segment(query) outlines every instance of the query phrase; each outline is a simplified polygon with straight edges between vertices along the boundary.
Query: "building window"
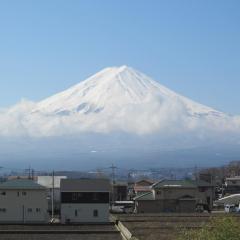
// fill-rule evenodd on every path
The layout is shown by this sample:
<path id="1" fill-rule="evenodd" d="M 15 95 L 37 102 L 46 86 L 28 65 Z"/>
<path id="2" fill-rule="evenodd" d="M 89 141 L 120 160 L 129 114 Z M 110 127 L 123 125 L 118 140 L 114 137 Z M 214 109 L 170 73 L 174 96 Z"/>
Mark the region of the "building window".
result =
<path id="1" fill-rule="evenodd" d="M 73 193 L 72 196 L 72 200 L 77 200 L 77 193 Z"/>
<path id="2" fill-rule="evenodd" d="M 98 194 L 97 193 L 93 193 L 93 200 L 96 201 L 98 200 Z"/>
<path id="3" fill-rule="evenodd" d="M 159 190 L 155 191 L 157 192 L 157 195 L 161 195 L 161 191 Z"/>
<path id="4" fill-rule="evenodd" d="M 76 209 L 75 211 L 75 217 L 79 216 L 78 215 L 78 211 Z"/>
<path id="5" fill-rule="evenodd" d="M 40 212 L 42 210 L 40 208 L 36 208 L 36 212 Z"/>
<path id="6" fill-rule="evenodd" d="M 1 192 L 1 195 L 5 196 L 6 194 L 6 192 Z"/>
<path id="7" fill-rule="evenodd" d="M 17 196 L 20 196 L 20 194 L 21 193 L 17 192 Z"/>
<path id="8" fill-rule="evenodd" d="M 98 217 L 98 210 L 95 209 L 93 212 L 93 216 L 96 217 Z"/>
<path id="9" fill-rule="evenodd" d="M 207 189 L 204 187 L 200 187 L 199 190 L 201 192 L 205 192 Z"/>
<path id="10" fill-rule="evenodd" d="M 26 192 L 22 192 L 22 195 L 25 196 L 28 194 Z"/>
<path id="11" fill-rule="evenodd" d="M 0 208 L 0 212 L 6 212 L 6 208 Z"/>
<path id="12" fill-rule="evenodd" d="M 32 212 L 32 208 L 28 208 L 28 212 Z"/>

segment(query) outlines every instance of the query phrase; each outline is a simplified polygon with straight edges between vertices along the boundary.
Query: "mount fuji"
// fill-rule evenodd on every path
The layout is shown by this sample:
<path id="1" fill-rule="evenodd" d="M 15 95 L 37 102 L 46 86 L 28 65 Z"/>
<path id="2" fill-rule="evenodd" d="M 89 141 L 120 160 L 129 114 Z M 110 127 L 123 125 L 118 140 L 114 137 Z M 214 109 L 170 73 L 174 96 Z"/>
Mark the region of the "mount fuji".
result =
<path id="1" fill-rule="evenodd" d="M 195 102 L 169 89 L 142 73 L 130 67 L 122 66 L 106 68 L 76 85 L 62 92 L 36 103 L 24 100 L 12 107 L 0 111 L 0 157 L 15 159 L 40 159 L 59 159 L 63 162 L 70 158 L 75 164 L 88 164 L 91 158 L 93 164 L 116 160 L 118 164 L 125 162 L 134 165 L 136 161 L 142 164 L 152 164 L 163 165 L 172 161 L 172 164 L 184 164 L 196 161 L 203 158 L 202 162 L 233 160 L 240 157 L 239 145 L 240 141 L 240 117 L 232 116 Z M 15 155 L 10 154 L 14 148 Z"/>
<path id="2" fill-rule="evenodd" d="M 200 123 L 197 121 L 201 121 L 200 126 L 204 121 L 208 121 L 207 125 L 213 121 L 218 124 L 219 121 L 228 119 L 227 115 L 211 108 L 200 104 L 180 95 L 161 85 L 147 76 L 132 68 L 125 66 L 104 69 L 86 80 L 81 82 L 67 90 L 46 99 L 36 104 L 31 111 L 31 115 L 26 119 L 33 119 L 37 116 L 51 118 L 55 125 L 51 127 L 55 130 L 55 134 L 62 134 L 62 129 L 65 135 L 67 132 L 72 133 L 72 129 L 76 132 L 88 131 L 93 132 L 102 132 L 106 133 L 118 131 L 129 132 L 139 134 L 146 134 L 158 132 L 167 128 L 171 131 L 173 129 L 191 129 L 196 127 Z M 41 133 L 45 133 L 44 128 Z M 47 124 L 48 131 L 50 130 Z"/>
<path id="3" fill-rule="evenodd" d="M 68 115 L 75 114 L 92 114 L 101 113 L 109 115 L 113 115 L 130 105 L 136 106 L 147 103 L 156 101 L 160 104 L 169 103 L 176 104 L 181 104 L 186 110 L 189 116 L 204 116 L 208 115 L 223 116 L 223 113 L 195 102 L 180 95 L 161 85 L 147 76 L 132 68 L 125 66 L 118 67 L 106 68 L 84 81 L 74 86 L 69 89 L 44 100 L 37 104 L 37 105 L 33 112 L 40 112 L 46 114 Z"/>

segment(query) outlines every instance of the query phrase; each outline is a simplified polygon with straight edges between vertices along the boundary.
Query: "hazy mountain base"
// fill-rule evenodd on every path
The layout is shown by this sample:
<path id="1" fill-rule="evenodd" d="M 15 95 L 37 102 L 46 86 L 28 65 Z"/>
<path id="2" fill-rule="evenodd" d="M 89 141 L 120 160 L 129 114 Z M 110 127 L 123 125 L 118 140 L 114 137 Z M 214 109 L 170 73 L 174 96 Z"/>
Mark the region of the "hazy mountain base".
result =
<path id="1" fill-rule="evenodd" d="M 113 163 L 120 167 L 128 168 L 143 169 L 167 167 L 192 167 L 197 166 L 201 167 L 216 166 L 235 160 L 239 159 L 240 153 L 240 149 L 238 144 L 227 144 L 223 142 L 214 143 L 209 140 L 204 147 L 204 142 L 196 146 L 196 141 L 191 145 L 191 139 L 186 139 L 191 147 L 185 149 L 186 142 L 182 141 L 183 136 L 179 134 L 178 138 L 161 138 L 157 135 L 151 135 L 142 137 L 135 135 L 119 133 L 111 134 L 97 134 L 89 133 L 78 136 L 34 138 L 30 137 L 8 138 L 0 139 L 0 151 L 1 165 L 7 166 L 24 168 L 30 165 L 42 169 L 75 170 L 84 170 L 100 168 L 109 166 Z"/>

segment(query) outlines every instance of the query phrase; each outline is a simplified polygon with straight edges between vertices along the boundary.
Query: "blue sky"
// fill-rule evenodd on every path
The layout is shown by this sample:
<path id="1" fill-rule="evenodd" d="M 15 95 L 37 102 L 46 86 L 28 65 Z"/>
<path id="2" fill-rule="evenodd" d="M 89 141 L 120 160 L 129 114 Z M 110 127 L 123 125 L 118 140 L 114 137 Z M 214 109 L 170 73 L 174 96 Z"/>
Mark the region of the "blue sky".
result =
<path id="1" fill-rule="evenodd" d="M 236 0 L 167 0 L 163 1 L 159 0 L 68 0 L 63 1 L 57 0 L 26 1 L 2 0 L 0 4 L 0 108 L 15 104 L 23 97 L 32 100 L 37 101 L 60 91 L 82 80 L 105 67 L 127 64 L 145 73 L 166 86 L 194 100 L 222 111 L 234 114 L 240 114 L 240 13 L 240 1 Z"/>

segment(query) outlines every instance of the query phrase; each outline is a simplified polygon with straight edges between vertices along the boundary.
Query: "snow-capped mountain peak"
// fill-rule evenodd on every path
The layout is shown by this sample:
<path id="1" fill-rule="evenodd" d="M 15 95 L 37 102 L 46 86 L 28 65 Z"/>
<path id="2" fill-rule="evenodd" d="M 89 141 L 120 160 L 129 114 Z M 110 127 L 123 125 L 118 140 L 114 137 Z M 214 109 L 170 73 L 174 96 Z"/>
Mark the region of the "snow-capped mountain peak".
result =
<path id="1" fill-rule="evenodd" d="M 109 115 L 122 109 L 127 106 L 132 105 L 139 105 L 147 102 L 158 101 L 160 104 L 166 102 L 177 102 L 185 106 L 190 115 L 199 115 L 211 113 L 218 115 L 222 113 L 216 111 L 211 108 L 202 105 L 192 101 L 168 89 L 144 74 L 128 66 L 124 65 L 119 67 L 112 67 L 106 68 L 85 80 L 67 90 L 46 99 L 38 103 L 36 107 L 33 111 L 33 113 L 39 112 L 47 114 L 69 115 L 72 114 L 85 114 L 105 112 Z"/>

